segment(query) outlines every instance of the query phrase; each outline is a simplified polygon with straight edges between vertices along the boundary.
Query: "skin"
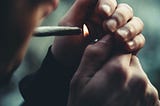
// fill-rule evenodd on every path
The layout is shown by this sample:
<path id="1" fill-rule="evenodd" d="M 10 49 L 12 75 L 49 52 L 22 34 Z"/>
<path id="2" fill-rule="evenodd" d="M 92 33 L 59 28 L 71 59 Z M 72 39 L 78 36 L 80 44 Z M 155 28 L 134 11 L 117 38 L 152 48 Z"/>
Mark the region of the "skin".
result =
<path id="1" fill-rule="evenodd" d="M 107 52 L 111 50 L 111 48 L 107 46 L 111 44 L 112 44 L 110 36 L 105 36 L 98 42 L 94 44 L 89 45 L 86 49 L 84 55 L 83 55 L 81 63 L 72 80 L 70 86 L 70 94 L 68 104 L 68 106 L 159 106 L 158 94 L 154 87 L 152 86 L 142 68 L 138 59 L 135 55 L 129 54 L 120 53 L 117 50 L 114 56 L 110 56 L 110 52 Z"/>
<path id="2" fill-rule="evenodd" d="M 89 30 L 91 34 L 92 39 L 96 38 L 100 38 L 106 34 L 110 34 L 116 38 L 118 40 L 119 44 L 124 44 L 126 51 L 131 52 L 136 52 L 144 46 L 145 41 L 144 37 L 141 33 L 143 28 L 143 24 L 142 20 L 137 17 L 135 17 L 134 18 L 132 9 L 129 5 L 125 4 L 118 4 L 117 6 L 117 2 L 114 0 L 101 0 L 97 1 L 97 5 L 96 6 L 94 5 L 88 6 L 86 2 L 88 1 L 83 1 L 83 2 L 78 0 L 71 8 L 69 11 L 60 22 L 60 25 L 77 26 L 81 27 L 84 25 L 82 24 L 87 24 Z M 71 67 L 77 68 L 77 64 L 79 64 L 81 58 L 84 51 L 84 50 L 88 44 L 93 42 L 82 36 L 78 36 L 80 37 L 56 37 L 52 47 L 52 51 L 56 58 L 61 61 L 64 65 Z M 110 10 L 106 10 L 106 5 L 108 6 L 109 5 L 111 9 Z M 78 12 L 79 13 L 78 18 L 74 18 Z M 117 26 L 112 26 L 115 24 L 113 23 L 117 23 Z M 133 29 L 136 25 L 137 29 Z M 82 9 L 81 5 L 85 5 L 84 6 Z M 89 1 L 91 2 L 95 1 L 96 3 L 96 0 L 92 0 L 94 1 Z M 65 48 L 67 45 L 67 49 L 65 49 Z M 60 48 L 64 48 L 64 49 L 58 49 Z M 116 21 L 116 22 L 113 22 L 113 20 Z M 68 51 L 72 51 L 73 52 L 68 52 Z M 95 3 L 91 3 L 89 4 L 93 4 Z M 111 32 L 115 33 L 111 34 Z M 86 4 L 87 7 L 85 7 Z M 90 14 L 90 16 L 87 15 Z M 114 15 L 117 14 L 119 15 Z"/>
<path id="3" fill-rule="evenodd" d="M 93 106 L 115 106 L 119 104 L 122 106 L 126 105 L 127 106 L 159 106 L 158 94 L 155 88 L 151 84 L 142 69 L 138 59 L 134 54 L 143 47 L 145 40 L 141 32 L 143 28 L 143 23 L 140 18 L 134 17 L 132 9 L 129 5 L 125 4 L 117 4 L 116 0 L 76 0 L 71 8 L 62 19 L 58 25 L 77 26 L 82 27 L 83 24 L 86 24 L 90 32 L 90 36 L 86 37 L 82 36 L 74 37 L 56 37 L 53 43 L 52 52 L 57 60 L 62 63 L 63 66 L 69 67 L 74 70 L 77 70 L 71 82 L 70 93 L 69 95 L 68 106 L 89 106 L 93 104 Z M 39 25 L 44 18 L 53 10 L 58 6 L 58 0 L 37 0 L 33 1 L 27 0 L 18 0 L 15 2 L 11 0 L 10 3 L 6 2 L 8 8 L 6 14 L 4 12 L 4 18 L 6 22 L 3 28 L 0 32 L 2 33 L 0 39 L 1 44 L 0 49 L 1 49 L 0 56 L 0 80 L 4 81 L 9 78 L 20 63 L 24 56 L 28 46 L 29 40 L 31 39 L 34 28 Z M 90 44 L 97 36 L 100 40 L 96 43 Z M 128 97 L 130 102 L 125 102 Z M 3 11 L 5 7 L 1 7 L 1 11 Z M 136 24 L 137 28 L 134 28 Z M 139 71 L 138 75 L 136 71 Z M 116 100 L 116 104 L 114 104 Z"/>
<path id="4" fill-rule="evenodd" d="M 93 38 L 98 36 L 101 40 L 94 44 L 89 43 L 93 42 L 82 36 L 76 37 L 62 37 L 60 38 L 56 37 L 52 47 L 52 52 L 60 62 L 66 66 L 77 70 L 71 82 L 70 87 L 70 91 L 68 103 L 68 106 L 159 106 L 158 94 L 157 91 L 150 82 L 143 70 L 138 59 L 135 55 L 144 45 L 145 41 L 143 34 L 141 33 L 143 28 L 143 22 L 138 17 L 134 17 L 132 8 L 126 4 L 119 4 L 114 0 L 109 0 L 89 1 L 83 1 L 77 0 L 71 8 L 67 14 L 60 22 L 60 25 L 78 26 L 81 27 L 84 23 L 87 24 L 89 30 Z M 111 9 L 110 11 L 106 10 L 106 6 L 103 4 L 108 4 Z M 78 12 L 79 13 L 78 18 L 74 18 Z M 113 42 L 117 42 L 119 44 L 114 44 Z M 95 31 L 94 27 L 99 30 Z M 92 5 L 96 2 L 96 6 Z M 116 26 L 112 26 L 115 22 Z M 76 65 L 80 62 L 80 66 Z M 91 12 L 90 16 L 87 15 Z M 85 14 L 84 11 L 88 11 Z M 62 47 L 64 49 L 58 49 Z M 63 56 L 65 52 L 65 58 Z M 104 17 L 100 19 L 99 17 Z M 66 50 L 66 46 L 68 46 Z M 103 33 L 96 33 L 101 32 Z"/>
<path id="5" fill-rule="evenodd" d="M 4 20 L 2 16 L 1 22 L 3 27 L 4 28 L 0 30 L 1 34 L 0 39 L 1 44 L 0 49 L 1 49 L 0 56 L 0 84 L 2 81 L 2 83 L 9 79 L 14 71 L 19 65 L 23 58 L 26 52 L 28 45 L 29 42 L 32 36 L 32 33 L 35 27 L 39 25 L 44 18 L 57 7 L 58 3 L 58 0 L 16 0 L 16 2 L 13 0 L 10 1 L 8 0 L 4 3 L 6 3 L 5 7 L 1 6 L 2 13 L 4 13 Z M 9 7 L 6 9 L 7 5 Z M 6 13 L 3 12 L 5 11 Z"/>

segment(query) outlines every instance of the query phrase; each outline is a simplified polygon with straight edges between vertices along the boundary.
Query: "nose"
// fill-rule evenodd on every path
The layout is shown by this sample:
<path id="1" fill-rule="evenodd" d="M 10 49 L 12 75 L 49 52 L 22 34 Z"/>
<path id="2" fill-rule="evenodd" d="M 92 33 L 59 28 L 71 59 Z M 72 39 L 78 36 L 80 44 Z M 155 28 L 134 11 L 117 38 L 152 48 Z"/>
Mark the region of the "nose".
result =
<path id="1" fill-rule="evenodd" d="M 57 8 L 59 3 L 59 0 L 52 0 L 53 4 L 52 3 L 53 9 L 53 10 Z"/>
<path id="2" fill-rule="evenodd" d="M 45 11 L 43 17 L 46 17 L 47 16 L 54 10 L 58 7 L 59 0 L 51 0 L 46 4 L 45 9 Z"/>

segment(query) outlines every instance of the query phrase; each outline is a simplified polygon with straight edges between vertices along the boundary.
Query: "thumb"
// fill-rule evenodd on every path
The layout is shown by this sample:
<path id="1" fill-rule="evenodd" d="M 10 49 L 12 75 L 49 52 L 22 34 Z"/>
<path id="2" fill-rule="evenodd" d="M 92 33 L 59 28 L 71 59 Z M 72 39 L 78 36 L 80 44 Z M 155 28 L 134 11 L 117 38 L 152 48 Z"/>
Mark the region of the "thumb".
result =
<path id="1" fill-rule="evenodd" d="M 76 0 L 72 7 L 70 9 L 66 14 L 61 20 L 59 24 L 62 25 L 77 26 L 82 26 L 82 25 L 85 21 L 87 19 L 88 15 L 92 15 L 90 14 L 92 10 L 93 11 L 95 6 L 96 6 L 98 0 Z"/>

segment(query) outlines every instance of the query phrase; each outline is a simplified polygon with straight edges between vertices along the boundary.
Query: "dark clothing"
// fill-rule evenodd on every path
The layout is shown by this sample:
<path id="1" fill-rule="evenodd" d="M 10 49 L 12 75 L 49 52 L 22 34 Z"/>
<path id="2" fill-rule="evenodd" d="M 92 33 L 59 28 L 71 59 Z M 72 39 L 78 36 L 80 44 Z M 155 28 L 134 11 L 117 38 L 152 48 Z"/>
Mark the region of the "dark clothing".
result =
<path id="1" fill-rule="evenodd" d="M 27 76 L 19 83 L 20 91 L 25 101 L 25 106 L 66 106 L 67 104 L 68 95 L 69 91 L 69 83 L 71 79 L 74 72 L 71 70 L 66 68 L 57 61 L 55 59 L 50 49 L 49 49 L 47 54 L 39 70 L 31 75 Z"/>

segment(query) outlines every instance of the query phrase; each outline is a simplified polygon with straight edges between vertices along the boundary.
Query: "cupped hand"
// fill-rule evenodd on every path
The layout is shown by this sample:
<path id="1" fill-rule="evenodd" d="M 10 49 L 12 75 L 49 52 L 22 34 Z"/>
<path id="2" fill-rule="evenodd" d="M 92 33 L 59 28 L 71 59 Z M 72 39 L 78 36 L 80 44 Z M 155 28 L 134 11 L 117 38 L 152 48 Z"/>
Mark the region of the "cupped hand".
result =
<path id="1" fill-rule="evenodd" d="M 60 37 L 55 37 L 55 39 L 52 48 L 52 52 L 57 60 L 59 60 L 62 64 L 72 68 L 77 68 L 85 49 L 87 45 L 91 43 L 96 39 L 101 39 L 104 35 L 109 34 L 114 38 L 118 40 L 114 43 L 119 42 L 118 45 L 124 44 L 123 45 L 123 49 L 124 47 L 127 52 L 136 52 L 141 48 L 143 47 L 145 40 L 142 34 L 141 33 L 143 28 L 143 24 L 142 20 L 136 17 L 134 17 L 132 8 L 128 5 L 123 3 L 118 5 L 116 0 L 76 0 L 72 7 L 71 8 L 62 19 L 59 24 L 61 25 L 82 27 L 84 23 L 85 24 L 86 24 L 89 30 L 90 35 L 86 37 L 82 35 L 78 36 Z"/>
<path id="2" fill-rule="evenodd" d="M 86 49 L 79 67 L 74 76 L 71 82 L 70 87 L 70 91 L 68 103 L 68 106 L 160 106 L 158 95 L 157 91 L 150 82 L 143 70 L 138 59 L 135 55 L 129 54 L 123 54 L 118 52 L 114 56 L 110 56 L 111 54 L 107 51 L 111 51 L 112 48 L 107 45 L 112 45 L 113 41 L 112 43 L 111 37 L 107 36 L 106 36 L 101 39 L 101 40 L 94 44 L 89 45 Z"/>

